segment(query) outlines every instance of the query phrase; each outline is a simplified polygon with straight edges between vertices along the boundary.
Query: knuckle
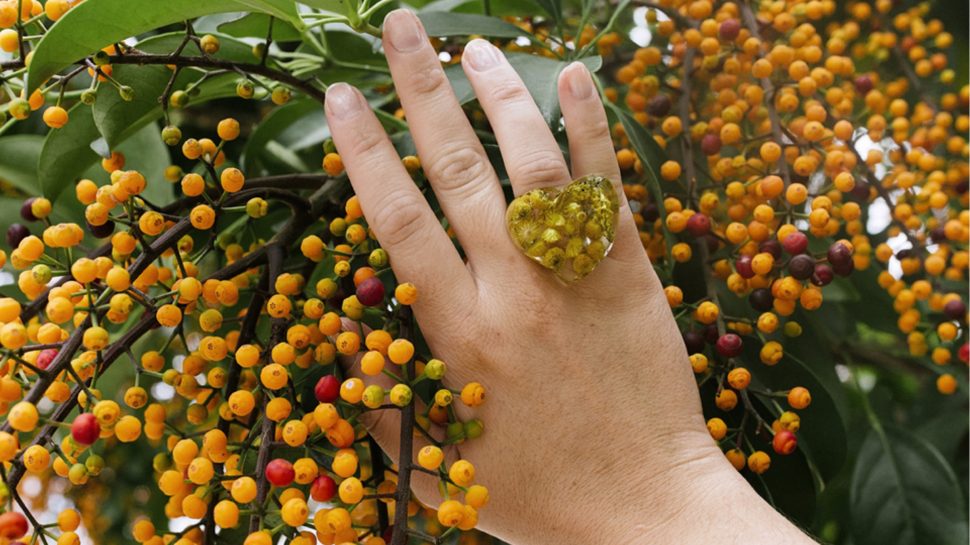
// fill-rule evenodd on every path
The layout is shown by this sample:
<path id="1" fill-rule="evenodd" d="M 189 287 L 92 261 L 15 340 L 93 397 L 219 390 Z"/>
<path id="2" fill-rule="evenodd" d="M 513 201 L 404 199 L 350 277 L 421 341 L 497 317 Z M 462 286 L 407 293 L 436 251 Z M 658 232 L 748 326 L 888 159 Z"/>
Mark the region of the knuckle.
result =
<path id="1" fill-rule="evenodd" d="M 351 151 L 353 156 L 363 158 L 371 158 L 376 157 L 385 140 L 385 135 L 379 132 L 358 130 L 354 136 L 351 146 Z"/>
<path id="2" fill-rule="evenodd" d="M 523 102 L 529 100 L 531 101 L 531 97 L 523 84 L 515 78 L 505 78 L 493 83 L 489 89 L 489 93 L 493 100 L 499 102 Z"/>
<path id="3" fill-rule="evenodd" d="M 438 65 L 416 69 L 408 75 L 407 86 L 412 90 L 419 95 L 437 96 L 449 89 L 448 80 L 444 72 Z"/>
<path id="4" fill-rule="evenodd" d="M 552 185 L 566 181 L 568 175 L 563 158 L 559 154 L 546 151 L 527 153 L 515 161 L 516 166 L 511 178 L 518 183 L 528 186 L 535 186 Z"/>
<path id="5" fill-rule="evenodd" d="M 373 220 L 375 229 L 382 244 L 389 247 L 401 246 L 418 237 L 426 227 L 421 207 L 425 204 L 412 195 L 392 191 L 387 193 L 383 202 L 374 215 Z"/>
<path id="6" fill-rule="evenodd" d="M 610 127 L 606 119 L 601 116 L 597 116 L 597 118 L 592 120 L 588 120 L 580 124 L 579 131 L 582 140 L 587 140 L 598 141 L 610 139 Z"/>
<path id="7" fill-rule="evenodd" d="M 450 196 L 461 196 L 466 197 L 483 187 L 483 183 L 477 183 L 486 179 L 489 173 L 488 163 L 481 153 L 476 150 L 464 146 L 448 145 L 440 149 L 428 164 L 428 176 L 434 182 L 436 190 L 446 193 Z"/>

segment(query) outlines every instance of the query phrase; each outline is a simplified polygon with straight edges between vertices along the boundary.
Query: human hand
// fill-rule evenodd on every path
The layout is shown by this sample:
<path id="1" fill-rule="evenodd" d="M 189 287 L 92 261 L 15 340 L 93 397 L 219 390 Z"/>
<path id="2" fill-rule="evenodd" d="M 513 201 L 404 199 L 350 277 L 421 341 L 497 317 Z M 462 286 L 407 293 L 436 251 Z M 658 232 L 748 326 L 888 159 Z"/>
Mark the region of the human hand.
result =
<path id="1" fill-rule="evenodd" d="M 463 261 L 440 223 L 409 176 L 381 126 L 360 93 L 344 83 L 328 89 L 326 110 L 333 137 L 370 226 L 389 255 L 397 278 L 417 283 L 422 295 L 412 308 L 432 352 L 450 366 L 447 381 L 456 386 L 474 379 L 486 386 L 489 401 L 475 412 L 489 425 L 484 438 L 461 445 L 462 456 L 476 465 L 493 501 L 480 517 L 479 528 L 513 543 L 666 542 L 688 542 L 698 526 L 685 516 L 697 507 L 709 511 L 708 495 L 717 492 L 717 502 L 736 501 L 747 517 L 772 516 L 779 535 L 792 539 L 801 535 L 762 503 L 725 460 L 707 432 L 684 346 L 659 282 L 646 256 L 622 189 L 606 115 L 588 70 L 580 63 L 571 64 L 558 79 L 560 102 L 569 144 L 569 166 L 525 86 L 499 50 L 481 39 L 467 45 L 461 63 L 495 132 L 515 196 L 537 188 L 565 186 L 571 179 L 595 173 L 613 180 L 622 203 L 613 251 L 588 277 L 567 286 L 523 255 L 506 232 L 506 204 L 498 179 L 463 112 L 416 16 L 400 9 L 384 20 L 385 53 L 424 169 L 468 260 Z M 367 423 L 383 448 L 395 457 L 398 451 L 399 420 L 389 411 L 378 411 Z M 415 493 L 421 501 L 434 505 L 438 496 L 434 478 L 416 474 Z M 733 521 L 734 527 L 710 536 L 728 537 L 754 523 Z M 738 534 L 751 543 L 752 534 Z"/>

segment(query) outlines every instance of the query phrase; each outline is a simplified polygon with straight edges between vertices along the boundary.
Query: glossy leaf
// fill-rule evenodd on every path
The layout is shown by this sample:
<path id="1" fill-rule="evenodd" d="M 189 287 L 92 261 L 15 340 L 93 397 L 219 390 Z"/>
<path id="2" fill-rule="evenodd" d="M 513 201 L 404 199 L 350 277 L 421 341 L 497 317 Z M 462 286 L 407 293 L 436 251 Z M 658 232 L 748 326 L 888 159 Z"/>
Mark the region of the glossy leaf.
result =
<path id="1" fill-rule="evenodd" d="M 418 15 L 428 35 L 437 37 L 454 36 L 480 35 L 501 38 L 514 38 L 528 35 L 525 31 L 497 17 L 483 15 L 437 11 L 419 12 Z"/>
<path id="2" fill-rule="evenodd" d="M 301 34 L 292 24 L 263 13 L 250 13 L 241 17 L 218 25 L 218 30 L 227 35 L 237 37 L 253 37 L 263 39 L 268 35 L 270 22 L 272 19 L 272 38 L 274 42 L 289 42 L 301 40 Z"/>
<path id="3" fill-rule="evenodd" d="M 28 72 L 28 87 L 31 91 L 64 68 L 108 45 L 163 26 L 208 14 L 226 12 L 254 11 L 271 14 L 285 20 L 298 27 L 303 26 L 292 0 L 167 0 L 163 2 L 139 2 L 135 10 L 130 0 L 88 0 L 75 6 L 53 25 L 38 43 L 33 55 Z"/>
<path id="4" fill-rule="evenodd" d="M 490 0 L 490 15 L 495 16 L 534 16 L 541 8 L 534 0 Z M 464 13 L 474 13 L 479 14 L 484 13 L 484 0 L 436 0 L 426 4 L 419 9 L 423 12 L 442 11 Z"/>
<path id="5" fill-rule="evenodd" d="M 70 122 L 63 127 L 49 132 L 45 140 L 40 156 L 37 169 L 38 182 L 42 195 L 53 201 L 68 187 L 72 186 L 81 173 L 101 158 L 89 145 L 100 136 L 94 120 L 92 108 L 82 104 L 78 104 L 69 110 Z"/>
<path id="6" fill-rule="evenodd" d="M 39 135 L 24 134 L 22 135 L 13 135 L 0 138 L 0 180 L 13 186 L 28 195 L 39 195 L 36 167 L 44 142 L 44 137 Z"/>
<path id="7" fill-rule="evenodd" d="M 871 430 L 860 450 L 853 474 L 850 494 L 851 530 L 856 545 L 882 545 L 888 543 L 899 545 L 919 545 L 931 543 L 938 545 L 963 545 L 968 541 L 967 513 L 956 476 L 940 454 L 932 445 L 908 431 L 889 425 Z"/>
<path id="8" fill-rule="evenodd" d="M 244 170 L 252 174 L 258 172 L 263 168 L 262 159 L 267 150 L 266 145 L 277 138 L 293 125 L 305 119 L 313 119 L 325 132 L 323 139 L 329 134 L 321 105 L 315 101 L 307 99 L 299 99 L 272 110 L 255 129 L 249 138 L 244 149 L 242 162 Z"/>
<path id="9" fill-rule="evenodd" d="M 558 76 L 568 63 L 534 55 L 522 54 L 512 54 L 508 56 L 509 62 L 517 72 L 530 92 L 545 120 L 551 126 L 558 125 L 560 113 L 558 95 Z M 460 65 L 448 66 L 445 71 L 461 104 L 469 102 L 475 98 L 472 87 Z M 602 64 L 602 59 L 596 56 L 580 59 L 592 73 L 597 71 Z"/>

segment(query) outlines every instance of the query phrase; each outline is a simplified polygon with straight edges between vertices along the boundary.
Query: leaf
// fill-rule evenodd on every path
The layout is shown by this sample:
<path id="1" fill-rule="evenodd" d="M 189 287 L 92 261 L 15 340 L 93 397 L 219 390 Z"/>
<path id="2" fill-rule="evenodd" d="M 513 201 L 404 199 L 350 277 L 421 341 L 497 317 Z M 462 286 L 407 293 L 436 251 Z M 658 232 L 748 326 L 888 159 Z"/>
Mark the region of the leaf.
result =
<path id="1" fill-rule="evenodd" d="M 243 152 L 242 161 L 244 171 L 251 173 L 259 172 L 262 167 L 262 159 L 268 144 L 276 139 L 290 127 L 301 120 L 312 119 L 329 134 L 321 105 L 315 101 L 307 99 L 292 100 L 285 105 L 272 110 L 255 129 L 247 142 Z"/>
<path id="2" fill-rule="evenodd" d="M 36 166 L 44 143 L 44 137 L 39 135 L 23 134 L 0 138 L 0 180 L 9 184 L 29 195 L 39 195 Z"/>
<path id="3" fill-rule="evenodd" d="M 419 12 L 418 16 L 425 28 L 427 34 L 434 37 L 480 35 L 501 38 L 514 38 L 528 35 L 525 31 L 499 18 L 477 14 L 458 13 L 439 11 L 431 11 L 429 12 Z"/>
<path id="4" fill-rule="evenodd" d="M 128 85 L 134 90 L 134 100 L 124 101 L 113 85 L 100 85 L 93 109 L 94 121 L 110 148 L 116 146 L 128 136 L 162 115 L 162 109 L 158 100 L 173 73 L 166 66 L 147 66 L 119 65 L 114 67 L 113 77 L 123 84 Z M 227 74 L 206 80 L 198 89 L 199 93 L 190 99 L 190 104 L 196 104 L 210 99 L 235 95 L 235 76 Z M 220 36 L 221 47 L 215 57 L 226 60 L 243 61 L 253 60 L 250 47 L 234 38 Z M 146 39 L 138 44 L 139 49 L 151 53 L 165 53 L 174 51 L 182 41 L 182 33 L 171 33 Z M 202 77 L 202 72 L 194 69 L 182 69 L 172 89 L 184 89 Z"/>
<path id="5" fill-rule="evenodd" d="M 908 431 L 890 425 L 880 426 L 876 423 L 861 447 L 853 473 L 850 494 L 851 530 L 856 545 L 881 545 L 889 542 L 898 545 L 920 545 L 930 543 L 937 545 L 967 544 L 968 530 L 965 506 L 956 476 L 937 450 L 929 443 Z"/>
<path id="6" fill-rule="evenodd" d="M 274 42 L 290 42 L 302 40 L 300 32 L 292 25 L 282 20 L 273 18 L 269 15 L 261 13 L 251 13 L 237 19 L 219 24 L 217 28 L 221 32 L 227 35 L 237 37 L 252 37 L 264 39 L 268 33 L 270 21 L 273 20 L 272 37 Z"/>
<path id="7" fill-rule="evenodd" d="M 106 46 L 163 26 L 209 14 L 225 12 L 256 11 L 271 14 L 289 22 L 298 28 L 304 26 L 292 0 L 169 0 L 162 2 L 139 2 L 135 10 L 130 0 L 88 0 L 76 5 L 51 27 L 37 45 L 28 70 L 27 85 L 29 93 L 58 72 L 85 57 Z"/>
<path id="8" fill-rule="evenodd" d="M 338 14 L 347 14 L 349 11 L 349 7 L 346 0 L 297 0 L 301 3 L 307 6 Z"/>
<path id="9" fill-rule="evenodd" d="M 509 62 L 517 72 L 530 92 L 545 120 L 550 126 L 558 125 L 560 113 L 558 95 L 558 75 L 569 63 L 529 54 L 512 54 L 508 56 Z M 460 65 L 450 65 L 444 70 L 461 105 L 475 99 L 474 92 L 468 79 Z M 602 57 L 594 56 L 579 60 L 593 73 L 602 66 Z"/>
<path id="10" fill-rule="evenodd" d="M 490 14 L 494 16 L 533 16 L 542 8 L 533 0 L 490 0 Z M 474 13 L 479 14 L 484 13 L 484 0 L 435 0 L 424 5 L 419 11 L 423 12 L 442 11 L 464 13 Z"/>
<path id="11" fill-rule="evenodd" d="M 557 23 L 562 21 L 562 5 L 561 0 L 536 0 L 537 2 Z"/>
<path id="12" fill-rule="evenodd" d="M 137 170 L 143 174 L 148 182 L 143 196 L 154 204 L 163 205 L 171 201 L 174 195 L 173 185 L 164 179 L 164 171 L 171 163 L 169 148 L 164 143 L 161 138 L 160 130 L 156 123 L 151 123 L 144 126 L 121 144 L 117 149 L 125 155 L 126 161 L 126 169 Z"/>
<path id="13" fill-rule="evenodd" d="M 51 130 L 46 137 L 40 156 L 37 169 L 38 184 L 43 196 L 53 201 L 67 188 L 71 186 L 82 172 L 101 158 L 89 145 L 98 138 L 99 134 L 93 118 L 92 108 L 82 104 L 78 104 L 69 110 L 70 121 L 63 128 Z"/>

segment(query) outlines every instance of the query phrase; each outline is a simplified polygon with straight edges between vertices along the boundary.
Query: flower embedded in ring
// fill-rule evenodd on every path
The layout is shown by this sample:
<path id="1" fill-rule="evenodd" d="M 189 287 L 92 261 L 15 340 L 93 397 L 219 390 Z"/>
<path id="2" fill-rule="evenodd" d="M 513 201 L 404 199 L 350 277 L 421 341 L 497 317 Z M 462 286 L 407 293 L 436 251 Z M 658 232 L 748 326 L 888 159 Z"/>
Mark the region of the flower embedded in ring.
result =
<path id="1" fill-rule="evenodd" d="M 576 281 L 590 274 L 610 251 L 614 240 L 618 220 L 619 200 L 612 181 L 602 176 L 586 176 L 573 181 L 563 188 L 544 188 L 533 190 L 518 197 L 509 204 L 506 216 L 508 230 L 514 242 L 528 257 L 554 272 L 559 279 L 567 283 Z"/>

